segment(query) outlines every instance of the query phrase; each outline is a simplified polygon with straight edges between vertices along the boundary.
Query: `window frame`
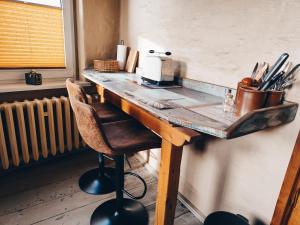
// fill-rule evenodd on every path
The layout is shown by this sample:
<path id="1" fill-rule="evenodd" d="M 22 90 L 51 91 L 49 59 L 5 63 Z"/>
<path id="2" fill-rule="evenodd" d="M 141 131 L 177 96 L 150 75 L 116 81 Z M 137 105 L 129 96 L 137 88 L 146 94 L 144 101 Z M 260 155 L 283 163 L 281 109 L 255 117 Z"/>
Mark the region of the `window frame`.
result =
<path id="1" fill-rule="evenodd" d="M 61 0 L 62 4 L 63 16 L 64 34 L 65 52 L 65 58 L 66 68 L 57 68 L 37 69 L 33 69 L 42 74 L 43 79 L 62 78 L 75 77 L 76 70 L 75 47 L 75 43 L 74 14 L 73 1 L 67 0 Z M 30 69 L 0 69 L 0 83 L 9 82 L 19 80 L 23 80 L 26 72 L 30 71 Z"/>

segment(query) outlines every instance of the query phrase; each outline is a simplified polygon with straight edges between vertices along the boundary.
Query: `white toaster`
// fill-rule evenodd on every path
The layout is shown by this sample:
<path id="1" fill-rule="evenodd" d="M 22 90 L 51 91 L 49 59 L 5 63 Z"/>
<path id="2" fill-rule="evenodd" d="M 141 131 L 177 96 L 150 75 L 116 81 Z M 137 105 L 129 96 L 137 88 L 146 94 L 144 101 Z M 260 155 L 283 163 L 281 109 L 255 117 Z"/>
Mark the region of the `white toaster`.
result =
<path id="1" fill-rule="evenodd" d="M 174 74 L 173 61 L 169 56 L 172 54 L 169 52 L 155 52 L 154 50 L 150 50 L 149 53 L 151 53 L 147 56 L 145 58 L 143 66 L 143 75 L 142 79 L 143 79 L 149 82 L 154 83 L 161 84 L 159 83 L 173 82 L 174 78 Z"/>

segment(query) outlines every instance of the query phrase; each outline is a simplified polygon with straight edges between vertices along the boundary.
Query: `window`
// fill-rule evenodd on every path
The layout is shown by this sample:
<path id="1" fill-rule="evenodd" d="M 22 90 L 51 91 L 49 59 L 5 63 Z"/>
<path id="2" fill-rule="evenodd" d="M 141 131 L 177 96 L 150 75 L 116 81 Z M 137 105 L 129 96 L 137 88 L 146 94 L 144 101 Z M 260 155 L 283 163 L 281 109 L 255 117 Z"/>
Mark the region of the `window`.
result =
<path id="1" fill-rule="evenodd" d="M 42 76 L 48 78 L 57 77 L 69 77 L 74 75 L 74 40 L 72 1 L 68 0 L 63 1 L 59 0 L 28 0 L 24 1 L 10 0 L 0 0 L 0 80 L 23 79 L 25 72 L 31 69 L 36 69 L 44 75 Z"/>

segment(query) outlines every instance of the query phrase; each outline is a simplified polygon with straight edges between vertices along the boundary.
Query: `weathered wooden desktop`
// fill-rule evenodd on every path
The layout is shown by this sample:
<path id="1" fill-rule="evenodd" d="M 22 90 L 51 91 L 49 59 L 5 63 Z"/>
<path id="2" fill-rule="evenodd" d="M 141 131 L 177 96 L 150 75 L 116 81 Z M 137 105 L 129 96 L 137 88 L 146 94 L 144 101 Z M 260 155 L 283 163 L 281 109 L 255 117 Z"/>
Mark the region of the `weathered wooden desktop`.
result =
<path id="1" fill-rule="evenodd" d="M 151 89 L 137 84 L 132 81 L 132 74 L 124 73 L 100 73 L 93 70 L 87 70 L 82 73 L 85 78 L 97 84 L 98 93 L 107 101 L 111 102 L 162 137 L 161 158 L 158 183 L 158 189 L 155 219 L 155 225 L 173 225 L 179 182 L 180 168 L 183 146 L 199 137 L 203 133 L 218 137 L 227 139 L 234 138 L 267 128 L 276 126 L 293 121 L 296 115 L 298 107 L 297 103 L 287 102 L 279 106 L 266 108 L 253 111 L 242 116 L 238 116 L 232 113 L 224 113 L 222 105 L 224 93 L 226 88 L 221 86 L 196 81 L 186 80 L 182 81 L 183 88 L 161 89 Z"/>

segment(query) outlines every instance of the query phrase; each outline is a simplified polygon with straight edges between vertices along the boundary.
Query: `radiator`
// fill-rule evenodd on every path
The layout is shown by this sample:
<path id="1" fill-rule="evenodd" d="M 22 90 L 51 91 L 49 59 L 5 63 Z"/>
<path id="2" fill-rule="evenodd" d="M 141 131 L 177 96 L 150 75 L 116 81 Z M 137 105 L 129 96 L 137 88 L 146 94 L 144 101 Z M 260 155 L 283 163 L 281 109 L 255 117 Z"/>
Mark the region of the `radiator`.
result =
<path id="1" fill-rule="evenodd" d="M 50 99 L 46 98 L 40 100 L 6 103 L 0 104 L 0 156 L 1 160 L 0 165 L 0 170 L 2 169 L 6 170 L 12 166 L 18 166 L 22 163 L 28 164 L 33 161 L 37 161 L 42 158 L 47 158 L 50 156 L 55 156 L 71 150 L 78 149 L 84 145 L 79 134 L 75 118 L 71 109 L 69 99 L 66 97 L 54 97 Z"/>

